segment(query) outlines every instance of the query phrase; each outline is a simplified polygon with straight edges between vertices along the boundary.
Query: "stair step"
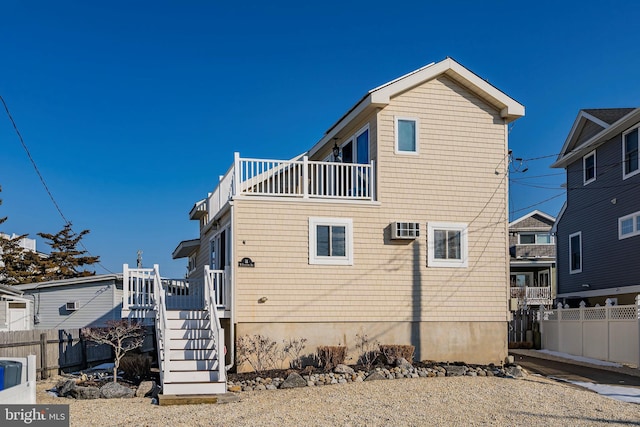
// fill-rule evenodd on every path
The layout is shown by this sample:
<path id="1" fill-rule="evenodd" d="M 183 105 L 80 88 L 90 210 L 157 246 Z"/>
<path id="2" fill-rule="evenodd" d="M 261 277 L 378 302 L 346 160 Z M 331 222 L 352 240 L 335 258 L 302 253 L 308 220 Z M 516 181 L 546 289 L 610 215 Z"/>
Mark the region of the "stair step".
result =
<path id="1" fill-rule="evenodd" d="M 226 382 L 210 382 L 208 383 L 168 383 L 164 384 L 162 394 L 165 395 L 178 395 L 201 394 L 221 394 L 226 393 Z"/>
<path id="2" fill-rule="evenodd" d="M 167 322 L 167 329 L 210 329 L 210 321 L 207 319 L 168 319 Z"/>
<path id="3" fill-rule="evenodd" d="M 179 371 L 211 371 L 218 368 L 218 359 L 210 359 L 208 360 L 170 360 L 170 372 Z"/>
<path id="4" fill-rule="evenodd" d="M 216 371 L 171 371 L 171 370 L 167 373 L 165 372 L 163 380 L 164 384 L 171 383 L 196 383 L 213 382 L 217 382 L 219 378 L 219 373 Z"/>
<path id="5" fill-rule="evenodd" d="M 209 349 L 205 350 L 169 350 L 169 361 L 182 360 L 212 360 L 217 359 L 217 352 L 213 349 Z"/>
<path id="6" fill-rule="evenodd" d="M 208 310 L 166 310 L 167 319 L 206 319 L 209 315 Z"/>
<path id="7" fill-rule="evenodd" d="M 168 348 L 171 350 L 177 350 L 181 349 L 188 350 L 206 350 L 215 348 L 215 341 L 212 339 L 170 339 L 168 342 Z"/>
<path id="8" fill-rule="evenodd" d="M 213 339 L 213 332 L 209 329 L 168 329 L 167 332 L 167 338 L 171 340 L 174 339 Z"/>

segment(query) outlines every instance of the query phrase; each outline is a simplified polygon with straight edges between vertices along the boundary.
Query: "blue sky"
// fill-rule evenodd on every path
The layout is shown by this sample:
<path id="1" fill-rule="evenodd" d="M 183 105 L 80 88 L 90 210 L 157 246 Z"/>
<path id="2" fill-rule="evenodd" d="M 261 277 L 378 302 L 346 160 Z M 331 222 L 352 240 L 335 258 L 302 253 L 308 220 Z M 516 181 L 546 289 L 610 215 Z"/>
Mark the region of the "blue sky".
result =
<path id="1" fill-rule="evenodd" d="M 536 208 L 556 216 L 563 201 L 561 193 L 562 170 L 548 169 L 563 143 L 580 108 L 638 107 L 640 56 L 637 28 L 640 3 L 628 1 L 605 2 L 483 2 L 461 1 L 439 2 L 237 2 L 114 1 L 106 2 L 4 0 L 0 5 L 0 90 L 33 157 L 60 208 L 77 230 L 91 229 L 83 241 L 91 253 L 102 257 L 97 273 L 120 272 L 124 263 L 135 264 L 137 250 L 142 250 L 144 265 L 160 264 L 163 276 L 182 277 L 186 260 L 171 260 L 171 253 L 181 240 L 198 237 L 198 223 L 187 218 L 193 203 L 205 197 L 232 163 L 234 150 L 246 157 L 288 159 L 310 148 L 338 118 L 372 88 L 449 55 L 526 106 L 526 116 L 514 123 L 509 140 L 515 156 L 526 160 L 527 173 L 513 173 L 510 200 L 513 219 Z M 0 216 L 10 216 L 0 231 L 20 233 L 57 232 L 64 223 L 40 182 L 4 111 L 0 111 L 0 184 L 3 189 Z M 49 251 L 38 237 L 38 250 Z"/>

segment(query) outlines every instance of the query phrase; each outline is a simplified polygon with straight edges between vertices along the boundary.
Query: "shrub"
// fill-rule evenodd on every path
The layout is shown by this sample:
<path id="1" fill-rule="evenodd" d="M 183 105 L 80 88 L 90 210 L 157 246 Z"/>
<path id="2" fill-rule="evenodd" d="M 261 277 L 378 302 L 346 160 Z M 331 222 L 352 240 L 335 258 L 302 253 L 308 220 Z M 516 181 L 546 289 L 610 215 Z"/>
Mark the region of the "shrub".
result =
<path id="1" fill-rule="evenodd" d="M 325 370 L 329 370 L 335 367 L 340 364 L 343 364 L 346 358 L 347 349 L 343 346 L 321 346 L 317 348 L 317 356 L 320 364 Z"/>
<path id="2" fill-rule="evenodd" d="M 387 364 L 394 364 L 398 359 L 403 358 L 407 360 L 408 362 L 412 362 L 415 350 L 415 347 L 411 345 L 380 345 L 379 348 L 380 352 L 385 358 Z"/>
<path id="3" fill-rule="evenodd" d="M 268 337 L 259 334 L 257 335 L 248 335 L 238 338 L 236 345 L 236 356 L 238 365 L 247 361 L 255 372 L 261 372 L 270 369 L 282 368 L 282 362 L 286 356 L 277 343 Z"/>
<path id="4" fill-rule="evenodd" d="M 120 362 L 120 368 L 124 373 L 125 376 L 130 379 L 136 379 L 138 380 L 149 377 L 152 359 L 150 355 L 136 354 L 126 354 Z"/>
<path id="5" fill-rule="evenodd" d="M 301 355 L 302 357 L 302 351 L 304 350 L 307 339 L 303 338 L 297 339 L 291 339 L 283 341 L 283 351 L 289 358 L 291 367 L 300 369 L 302 364 Z"/>
<path id="6" fill-rule="evenodd" d="M 370 370 L 380 354 L 379 346 L 380 346 L 379 342 L 374 340 L 370 340 L 368 336 L 362 332 L 356 335 L 356 348 L 360 354 L 359 358 L 359 362 L 368 370 Z"/>

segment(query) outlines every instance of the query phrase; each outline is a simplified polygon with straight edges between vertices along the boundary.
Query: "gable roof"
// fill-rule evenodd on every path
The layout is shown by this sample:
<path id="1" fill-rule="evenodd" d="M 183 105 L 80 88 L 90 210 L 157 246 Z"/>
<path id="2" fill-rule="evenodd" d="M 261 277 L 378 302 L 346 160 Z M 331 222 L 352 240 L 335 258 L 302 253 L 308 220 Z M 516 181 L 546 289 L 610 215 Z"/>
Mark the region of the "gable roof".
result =
<path id="1" fill-rule="evenodd" d="M 555 162 L 550 166 L 553 168 L 564 168 L 574 161 L 578 159 L 599 146 L 615 135 L 620 133 L 640 119 L 640 108 L 613 108 L 611 109 L 584 109 L 580 111 L 564 144 Z M 578 140 L 582 131 L 589 121 L 599 126 L 601 130 L 583 142 Z"/>
<path id="2" fill-rule="evenodd" d="M 589 114 L 594 117 L 610 125 L 614 123 L 635 109 L 633 108 L 608 108 L 604 109 L 583 109 L 582 111 Z"/>
<path id="3" fill-rule="evenodd" d="M 451 58 L 447 58 L 437 63 L 432 63 L 375 88 L 371 90 L 333 125 L 328 129 L 323 137 L 309 150 L 308 155 L 312 155 L 329 142 L 346 126 L 359 116 L 365 114 L 374 109 L 383 107 L 389 104 L 391 98 L 414 87 L 440 76 L 445 75 L 469 90 L 489 104 L 499 110 L 502 118 L 508 123 L 525 115 L 525 107 L 492 85 Z"/>
<path id="4" fill-rule="evenodd" d="M 539 216 L 551 222 L 555 223 L 556 219 L 556 218 L 543 212 L 539 210 L 535 210 L 523 216 L 516 219 L 509 223 L 509 227 L 511 227 L 518 223 L 523 221 L 533 216 Z"/>

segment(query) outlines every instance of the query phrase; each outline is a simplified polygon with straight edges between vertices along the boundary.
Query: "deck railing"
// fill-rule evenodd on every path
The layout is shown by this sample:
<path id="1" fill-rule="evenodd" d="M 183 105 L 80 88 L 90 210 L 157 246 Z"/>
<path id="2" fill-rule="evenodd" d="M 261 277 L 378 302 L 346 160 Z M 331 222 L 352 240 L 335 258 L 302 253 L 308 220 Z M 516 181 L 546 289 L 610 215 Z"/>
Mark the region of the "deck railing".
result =
<path id="1" fill-rule="evenodd" d="M 520 306 L 526 307 L 533 305 L 551 305 L 551 287 L 510 287 L 510 294 L 511 298 L 517 298 Z"/>
<path id="2" fill-rule="evenodd" d="M 155 317 L 157 293 L 156 283 L 161 284 L 166 308 L 175 310 L 182 309 L 205 309 L 205 301 L 207 300 L 205 279 L 171 279 L 161 278 L 155 268 L 139 268 L 131 269 L 125 264 L 123 268 L 123 314 L 132 319 L 151 319 Z M 211 281 L 215 286 L 214 298 L 218 309 L 229 309 L 226 299 L 228 292 L 227 288 L 229 284 L 224 270 L 207 270 L 206 274 L 211 275 Z"/>
<path id="3" fill-rule="evenodd" d="M 240 158 L 239 154 L 235 152 L 234 163 L 225 175 L 221 176 L 218 186 L 208 197 L 209 220 L 213 219 L 216 213 L 235 195 L 252 196 L 267 196 L 356 200 L 375 200 L 374 162 L 364 164 L 311 161 L 305 156 L 292 160 L 272 160 L 245 158 Z"/>

